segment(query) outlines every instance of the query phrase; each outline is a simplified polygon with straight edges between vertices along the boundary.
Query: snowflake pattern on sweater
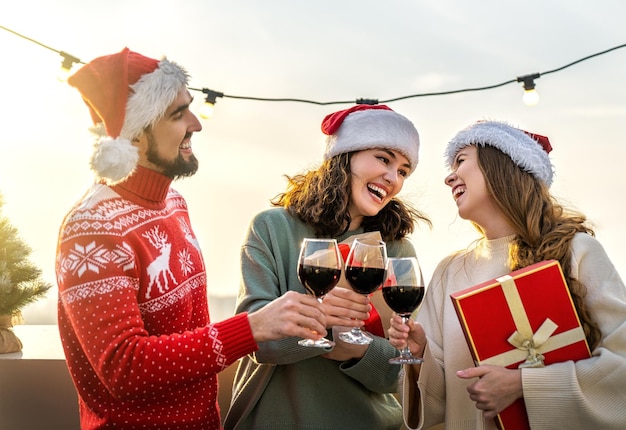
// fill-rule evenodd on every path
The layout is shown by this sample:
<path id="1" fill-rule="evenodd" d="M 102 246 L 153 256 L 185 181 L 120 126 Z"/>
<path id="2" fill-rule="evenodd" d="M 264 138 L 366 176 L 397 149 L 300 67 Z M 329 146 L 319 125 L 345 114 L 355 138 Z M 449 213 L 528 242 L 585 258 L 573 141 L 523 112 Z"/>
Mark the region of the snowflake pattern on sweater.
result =
<path id="1" fill-rule="evenodd" d="M 122 186 L 110 187 L 97 183 L 66 217 L 60 231 L 57 254 L 57 280 L 59 287 L 59 328 L 68 366 L 78 392 L 82 429 L 109 428 L 210 429 L 221 428 L 217 402 L 217 373 L 243 355 L 256 349 L 246 315 L 242 314 L 216 324 L 209 324 L 205 267 L 197 240 L 191 228 L 185 199 L 169 187 L 171 181 L 148 169 L 140 169 Z"/>

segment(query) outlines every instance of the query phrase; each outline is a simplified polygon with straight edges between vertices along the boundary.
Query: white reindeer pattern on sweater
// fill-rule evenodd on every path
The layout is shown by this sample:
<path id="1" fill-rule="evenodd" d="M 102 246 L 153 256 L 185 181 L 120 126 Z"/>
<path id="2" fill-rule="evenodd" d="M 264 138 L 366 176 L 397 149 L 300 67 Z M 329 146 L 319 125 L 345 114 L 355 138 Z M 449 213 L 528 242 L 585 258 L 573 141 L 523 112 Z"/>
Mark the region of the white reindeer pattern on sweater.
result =
<path id="1" fill-rule="evenodd" d="M 159 231 L 159 226 L 157 225 L 147 232 L 142 234 L 143 237 L 147 238 L 154 247 L 161 252 L 146 268 L 149 279 L 149 285 L 146 291 L 146 299 L 150 299 L 151 291 L 155 284 L 161 294 L 169 289 L 169 276 L 175 285 L 176 281 L 170 269 L 170 256 L 172 245 L 168 241 L 167 233 Z"/>

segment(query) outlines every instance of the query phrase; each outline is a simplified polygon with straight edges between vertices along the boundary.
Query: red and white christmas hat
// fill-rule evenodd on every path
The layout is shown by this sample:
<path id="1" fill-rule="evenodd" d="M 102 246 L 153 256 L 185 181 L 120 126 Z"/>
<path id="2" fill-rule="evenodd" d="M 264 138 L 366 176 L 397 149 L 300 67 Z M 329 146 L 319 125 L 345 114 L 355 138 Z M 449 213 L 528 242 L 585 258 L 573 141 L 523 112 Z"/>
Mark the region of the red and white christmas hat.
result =
<path id="1" fill-rule="evenodd" d="M 514 127 L 505 122 L 493 121 L 478 121 L 458 133 L 448 144 L 444 155 L 447 166 L 451 167 L 458 152 L 463 148 L 470 145 L 487 146 L 495 147 L 510 157 L 515 164 L 525 171 L 531 174 L 544 183 L 549 187 L 553 183 L 554 169 L 548 155 L 552 148 L 547 137 L 522 130 Z"/>
<path id="2" fill-rule="evenodd" d="M 325 160 L 343 153 L 378 148 L 395 149 L 407 158 L 411 166 L 411 173 L 415 170 L 419 160 L 419 135 L 413 123 L 405 117 L 397 113 L 385 105 L 375 105 L 359 104 L 347 109 L 332 113 L 325 117 L 321 126 L 323 133 L 327 135 L 324 156 Z"/>
<path id="3" fill-rule="evenodd" d="M 90 164 L 98 179 L 110 184 L 114 184 L 122 181 L 133 173 L 139 159 L 138 149 L 131 142 L 147 128 L 162 118 L 168 108 L 177 96 L 179 91 L 187 86 L 189 75 L 181 66 L 164 58 L 160 60 L 149 58 L 125 48 L 118 53 L 96 58 L 81 68 L 68 79 L 69 84 L 78 89 L 89 108 L 94 127 L 90 129 L 96 136 L 96 141 Z"/>

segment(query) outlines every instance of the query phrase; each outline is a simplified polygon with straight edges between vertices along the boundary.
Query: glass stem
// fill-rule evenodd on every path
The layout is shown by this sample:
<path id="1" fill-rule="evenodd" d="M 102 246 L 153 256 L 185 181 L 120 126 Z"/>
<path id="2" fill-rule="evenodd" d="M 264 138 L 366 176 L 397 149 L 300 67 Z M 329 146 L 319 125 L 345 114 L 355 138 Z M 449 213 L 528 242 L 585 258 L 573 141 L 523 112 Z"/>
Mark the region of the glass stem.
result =
<path id="1" fill-rule="evenodd" d="M 400 351 L 400 355 L 404 357 L 412 357 L 412 353 L 411 353 L 407 340 L 407 343 L 404 348 Z M 403 324 L 407 324 L 409 320 L 410 316 L 404 315 L 401 316 L 402 322 Z"/>

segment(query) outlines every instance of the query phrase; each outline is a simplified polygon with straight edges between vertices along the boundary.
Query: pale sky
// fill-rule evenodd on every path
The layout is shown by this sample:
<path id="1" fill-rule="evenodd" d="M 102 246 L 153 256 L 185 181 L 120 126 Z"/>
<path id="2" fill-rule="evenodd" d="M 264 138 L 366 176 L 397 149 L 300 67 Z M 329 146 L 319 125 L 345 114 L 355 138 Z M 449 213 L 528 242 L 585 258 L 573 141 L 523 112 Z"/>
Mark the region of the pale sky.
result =
<path id="1" fill-rule="evenodd" d="M 269 98 L 295 98 L 326 102 L 369 98 L 382 100 L 417 94 L 496 85 L 530 73 L 550 71 L 592 54 L 626 43 L 623 21 L 626 11 L 624 0 L 583 1 L 579 0 L 529 0 L 522 2 L 443 0 L 395 0 L 239 1 L 187 0 L 175 3 L 161 0 L 25 0 L 0 4 L 0 24 L 54 49 L 70 53 L 85 62 L 126 47 L 157 59 L 164 55 L 188 69 L 192 88 L 210 88 L 228 95 Z M 401 194 L 433 219 L 434 229 L 419 228 L 412 237 L 427 280 L 443 256 L 470 243 L 477 235 L 467 222 L 459 218 L 448 188 L 442 183 L 446 172 L 442 156 L 447 141 L 463 128 L 479 119 L 497 119 L 551 138 L 556 175 L 552 190 L 557 197 L 583 211 L 596 226 L 597 235 L 621 274 L 626 275 L 621 177 L 626 157 L 625 133 L 626 108 L 626 49 L 619 49 L 536 79 L 540 103 L 530 108 L 521 103 L 522 84 L 514 83 L 486 91 L 405 99 L 388 105 L 414 122 L 421 136 L 420 163 Z M 320 163 L 324 146 L 320 125 L 323 116 L 351 104 L 323 106 L 292 102 L 270 102 L 220 98 L 212 118 L 203 122 L 204 129 L 192 141 L 201 164 L 198 175 L 173 184 L 187 199 L 194 228 L 206 256 L 209 296 L 234 296 L 238 288 L 239 251 L 248 223 L 286 184 L 282 174 L 294 174 Z M 0 29 L 0 95 L 0 190 L 6 200 L 4 211 L 33 250 L 31 258 L 51 284 L 55 282 L 54 265 L 57 232 L 64 214 L 93 181 L 87 165 L 92 146 L 89 114 L 76 90 L 55 80 L 62 59 L 57 53 Z M 56 292 L 55 288 L 48 297 L 24 309 L 26 323 L 56 323 Z M 215 320 L 231 311 L 212 308 Z M 196 110 L 201 105 L 202 93 L 194 92 Z"/>

